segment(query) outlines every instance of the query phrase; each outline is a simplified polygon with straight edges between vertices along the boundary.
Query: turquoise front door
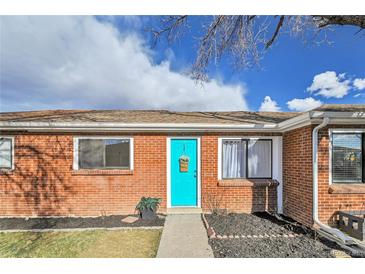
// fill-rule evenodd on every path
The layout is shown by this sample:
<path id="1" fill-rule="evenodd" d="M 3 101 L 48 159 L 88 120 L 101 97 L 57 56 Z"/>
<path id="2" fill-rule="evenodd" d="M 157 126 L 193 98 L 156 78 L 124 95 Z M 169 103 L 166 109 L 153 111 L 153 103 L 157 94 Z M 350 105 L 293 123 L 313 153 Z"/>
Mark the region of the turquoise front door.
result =
<path id="1" fill-rule="evenodd" d="M 197 174 L 197 139 L 171 139 L 171 206 L 197 206 Z"/>

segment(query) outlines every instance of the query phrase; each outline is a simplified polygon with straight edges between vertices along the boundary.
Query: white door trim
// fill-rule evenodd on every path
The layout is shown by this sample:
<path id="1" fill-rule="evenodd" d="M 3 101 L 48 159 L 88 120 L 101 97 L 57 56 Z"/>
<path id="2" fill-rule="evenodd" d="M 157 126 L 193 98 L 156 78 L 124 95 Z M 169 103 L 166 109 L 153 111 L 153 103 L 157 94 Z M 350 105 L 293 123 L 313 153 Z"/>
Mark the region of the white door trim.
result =
<path id="1" fill-rule="evenodd" d="M 167 208 L 179 208 L 176 206 L 171 207 L 171 140 L 174 139 L 193 139 L 197 140 L 197 206 L 193 206 L 191 207 L 197 208 L 201 208 L 201 137 L 181 136 L 170 136 L 172 137 L 167 137 L 166 147 L 166 151 L 167 173 L 167 194 L 166 192 L 167 200 Z"/>

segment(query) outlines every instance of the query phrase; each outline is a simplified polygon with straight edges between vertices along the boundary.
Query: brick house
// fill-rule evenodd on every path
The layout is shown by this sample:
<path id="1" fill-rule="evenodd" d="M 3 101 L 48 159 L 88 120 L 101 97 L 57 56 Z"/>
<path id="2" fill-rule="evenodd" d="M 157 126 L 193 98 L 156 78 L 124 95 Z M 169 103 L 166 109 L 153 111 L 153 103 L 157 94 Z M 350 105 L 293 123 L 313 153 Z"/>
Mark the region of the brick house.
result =
<path id="1" fill-rule="evenodd" d="M 308 226 L 312 226 L 317 218 L 321 222 L 332 225 L 334 213 L 341 208 L 364 209 L 365 205 L 364 163 L 365 135 L 365 105 L 324 105 L 320 108 L 304 113 L 274 112 L 194 112 L 103 110 L 64 110 L 0 113 L 0 216 L 94 216 L 132 213 L 141 196 L 161 197 L 163 201 L 159 211 L 164 212 L 181 207 L 197 208 L 206 211 L 219 208 L 235 212 L 274 211 L 284 214 Z"/>

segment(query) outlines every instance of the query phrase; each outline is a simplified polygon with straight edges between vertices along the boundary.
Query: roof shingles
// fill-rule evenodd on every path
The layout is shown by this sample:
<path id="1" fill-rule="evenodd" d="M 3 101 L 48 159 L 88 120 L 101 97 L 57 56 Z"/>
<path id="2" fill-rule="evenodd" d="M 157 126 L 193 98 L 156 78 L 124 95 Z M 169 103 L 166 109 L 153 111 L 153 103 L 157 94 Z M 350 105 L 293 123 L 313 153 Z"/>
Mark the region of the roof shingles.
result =
<path id="1" fill-rule="evenodd" d="M 254 124 L 277 123 L 299 115 L 301 113 L 285 112 L 250 112 L 246 111 L 224 112 L 176 112 L 164 110 L 46 110 L 44 111 L 14 112 L 0 113 L 0 121 L 27 122 L 95 122 L 124 123 L 128 124 L 139 123 L 189 123 L 212 124 Z"/>
<path id="2" fill-rule="evenodd" d="M 325 104 L 315 109 L 315 111 L 322 111 L 341 112 L 365 112 L 365 104 Z"/>
<path id="3" fill-rule="evenodd" d="M 302 114 L 301 112 L 257 112 L 243 111 L 221 112 L 177 112 L 165 110 L 45 110 L 41 111 L 11 112 L 0 113 L 0 121 L 17 122 L 43 122 L 80 123 L 84 122 L 95 123 L 112 123 L 135 124 L 172 123 L 189 124 L 193 123 L 202 124 L 274 124 L 279 123 Z M 356 111 L 365 112 L 365 105 L 353 105 L 339 104 L 337 105 L 323 105 L 313 111 Z"/>

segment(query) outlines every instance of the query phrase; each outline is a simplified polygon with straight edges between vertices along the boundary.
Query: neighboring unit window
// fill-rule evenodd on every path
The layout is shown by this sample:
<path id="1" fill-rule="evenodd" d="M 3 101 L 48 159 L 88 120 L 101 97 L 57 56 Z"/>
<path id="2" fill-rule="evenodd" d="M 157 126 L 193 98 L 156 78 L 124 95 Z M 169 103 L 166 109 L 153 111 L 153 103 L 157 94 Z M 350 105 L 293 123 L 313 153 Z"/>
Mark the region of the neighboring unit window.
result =
<path id="1" fill-rule="evenodd" d="M 130 168 L 130 139 L 79 139 L 79 168 L 84 169 L 96 169 L 119 168 L 124 168 L 126 169 Z"/>
<path id="2" fill-rule="evenodd" d="M 248 147 L 248 177 L 253 178 L 271 178 L 271 140 L 250 140 Z"/>
<path id="3" fill-rule="evenodd" d="M 12 167 L 12 138 L 2 138 L 4 137 L 0 138 L 0 169 L 11 169 Z"/>
<path id="4" fill-rule="evenodd" d="M 346 133 L 342 134 L 337 133 L 333 133 L 332 138 L 332 181 L 335 183 L 359 183 L 363 182 L 363 134 L 359 133 L 358 134 Z"/>
<path id="5" fill-rule="evenodd" d="M 272 178 L 272 159 L 271 148 L 272 140 L 223 140 L 222 147 L 222 174 L 223 179 L 248 178 Z"/>

